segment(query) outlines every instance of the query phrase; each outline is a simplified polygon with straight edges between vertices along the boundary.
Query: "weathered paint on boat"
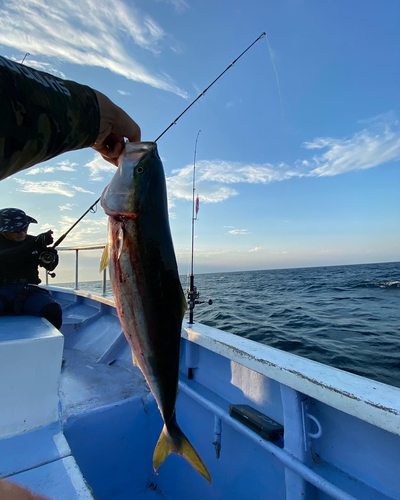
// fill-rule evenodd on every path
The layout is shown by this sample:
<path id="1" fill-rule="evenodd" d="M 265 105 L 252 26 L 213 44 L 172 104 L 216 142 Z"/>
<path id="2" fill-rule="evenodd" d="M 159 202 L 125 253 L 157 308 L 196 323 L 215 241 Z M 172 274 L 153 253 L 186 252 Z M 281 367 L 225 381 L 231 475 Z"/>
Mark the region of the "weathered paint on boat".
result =
<path id="1" fill-rule="evenodd" d="M 82 485 L 85 478 L 98 499 L 158 498 L 173 499 L 260 499 L 264 498 L 288 500 L 336 498 L 341 499 L 379 500 L 400 498 L 399 460 L 400 452 L 400 390 L 395 388 L 280 351 L 200 324 L 184 325 L 182 336 L 180 387 L 177 409 L 190 439 L 209 465 L 214 480 L 211 487 L 180 457 L 171 457 L 155 476 L 152 469 L 152 453 L 161 423 L 156 404 L 138 370 L 133 368 L 129 349 L 122 334 L 112 301 L 85 293 L 53 288 L 53 293 L 63 306 L 66 366 L 61 373 L 60 385 L 61 415 L 52 424 L 47 418 L 35 429 L 0 440 L 0 474 L 18 480 L 49 496 L 55 491 L 55 484 Z M 265 440 L 229 415 L 229 404 L 246 404 L 284 426 L 284 447 Z M 33 357 L 25 360 L 30 363 L 31 385 L 41 384 L 44 376 L 52 387 L 60 375 L 58 371 L 35 371 L 34 367 L 43 366 Z M 37 318 L 26 318 L 23 328 L 27 343 L 33 330 L 50 345 L 50 341 L 40 330 L 45 323 Z M 1 340 L 1 331 L 9 331 L 11 318 L 0 318 L 0 359 L 7 343 Z M 77 487 L 75 495 L 58 499 L 89 498 L 90 490 Z M 0 373 L 3 391 L 12 390 L 7 384 L 4 373 Z M 15 353 L 25 345 L 25 340 L 15 341 Z M 188 367 L 192 369 L 194 380 L 186 379 Z M 15 455 L 22 451 L 25 458 L 20 464 Z M 52 483 L 56 471 L 64 471 L 56 482 Z M 54 435 L 60 444 L 60 452 L 54 444 Z M 3 424 L 0 412 L 0 430 Z"/>

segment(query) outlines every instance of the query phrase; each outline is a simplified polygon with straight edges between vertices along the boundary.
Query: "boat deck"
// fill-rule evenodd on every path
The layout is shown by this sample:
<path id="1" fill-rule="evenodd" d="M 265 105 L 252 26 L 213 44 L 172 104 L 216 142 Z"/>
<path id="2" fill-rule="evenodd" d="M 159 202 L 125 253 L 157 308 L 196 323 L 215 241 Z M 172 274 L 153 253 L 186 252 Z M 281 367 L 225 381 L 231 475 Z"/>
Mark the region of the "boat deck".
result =
<path id="1" fill-rule="evenodd" d="M 137 373 L 115 364 L 111 365 L 100 363 L 91 355 L 72 349 L 65 348 L 64 355 L 66 361 L 61 371 L 60 386 L 60 399 L 62 410 L 62 421 L 66 420 L 73 415 L 85 411 L 123 401 L 131 397 L 139 397 L 144 398 L 148 396 L 150 391 L 143 377 Z"/>
<path id="2" fill-rule="evenodd" d="M 36 318 L 0 318 L 0 380 L 14 368 L 14 377 L 25 390 L 25 397 L 19 399 L 18 415 L 24 414 L 24 406 L 30 421 L 0 420 L 0 477 L 10 477 L 56 500 L 90 499 L 93 493 L 98 500 L 159 499 L 183 500 L 224 499 L 319 500 L 400 500 L 400 390 L 347 373 L 202 325 L 184 325 L 182 336 L 180 388 L 177 401 L 178 422 L 208 467 L 213 479 L 211 486 L 179 456 L 171 454 L 156 474 L 153 470 L 152 457 L 163 423 L 155 402 L 139 370 L 133 367 L 130 350 L 121 331 L 112 301 L 92 297 L 86 293 L 53 289 L 53 293 L 64 309 L 63 338 L 43 320 Z M 232 418 L 229 413 L 230 404 L 245 404 L 284 427 L 284 439 L 279 445 L 259 436 L 252 428 Z M 2 393 L 7 384 L 0 385 L 0 397 L 10 400 L 12 392 Z M 9 342 L 19 355 L 10 361 Z M 31 415 L 32 406 L 39 408 L 34 421 Z M 62 352 L 67 360 L 60 373 Z M 15 331 L 21 331 L 23 339 L 16 340 Z"/>

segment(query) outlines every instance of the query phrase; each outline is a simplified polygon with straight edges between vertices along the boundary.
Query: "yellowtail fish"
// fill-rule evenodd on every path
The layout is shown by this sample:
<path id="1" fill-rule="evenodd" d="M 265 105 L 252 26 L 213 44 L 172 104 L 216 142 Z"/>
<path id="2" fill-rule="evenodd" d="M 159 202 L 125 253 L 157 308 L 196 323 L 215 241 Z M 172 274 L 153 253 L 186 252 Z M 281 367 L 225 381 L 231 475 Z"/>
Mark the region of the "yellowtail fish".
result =
<path id="1" fill-rule="evenodd" d="M 123 330 L 132 350 L 134 362 L 141 369 L 156 400 L 164 421 L 164 425 L 153 455 L 153 464 L 156 471 L 169 454 L 175 452 L 186 458 L 192 466 L 211 482 L 211 476 L 197 453 L 177 424 L 175 407 L 178 385 L 180 340 L 182 321 L 187 306 L 180 282 L 169 224 L 166 185 L 163 166 L 158 154 L 156 142 L 127 143 L 114 177 L 101 196 L 101 206 L 109 217 L 108 242 L 103 254 L 101 265 L 102 270 L 109 265 L 111 283 L 116 306 Z"/>

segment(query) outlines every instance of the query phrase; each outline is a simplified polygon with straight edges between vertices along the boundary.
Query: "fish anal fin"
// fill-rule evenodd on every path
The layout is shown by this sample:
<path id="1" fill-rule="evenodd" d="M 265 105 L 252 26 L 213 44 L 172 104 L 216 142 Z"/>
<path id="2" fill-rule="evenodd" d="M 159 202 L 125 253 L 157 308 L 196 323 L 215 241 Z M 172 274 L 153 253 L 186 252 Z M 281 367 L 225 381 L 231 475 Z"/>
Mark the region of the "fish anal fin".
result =
<path id="1" fill-rule="evenodd" d="M 103 270 L 107 267 L 109 259 L 109 246 L 110 245 L 106 244 L 103 251 L 100 263 L 100 272 L 105 271 Z"/>
<path id="2" fill-rule="evenodd" d="M 165 424 L 155 449 L 153 457 L 153 466 L 156 471 L 159 468 L 165 460 L 169 454 L 174 452 L 182 456 L 206 479 L 211 483 L 211 477 L 206 467 L 200 457 L 197 453 L 176 422 L 176 421 L 168 424 L 168 430 Z"/>

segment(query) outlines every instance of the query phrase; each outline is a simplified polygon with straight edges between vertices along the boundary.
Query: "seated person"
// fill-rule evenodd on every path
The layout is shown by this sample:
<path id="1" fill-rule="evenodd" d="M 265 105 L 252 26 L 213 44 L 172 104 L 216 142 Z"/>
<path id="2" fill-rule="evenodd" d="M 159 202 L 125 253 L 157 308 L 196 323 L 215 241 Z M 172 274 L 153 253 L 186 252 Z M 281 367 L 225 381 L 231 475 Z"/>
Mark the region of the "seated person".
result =
<path id="1" fill-rule="evenodd" d="M 62 310 L 60 306 L 46 289 L 37 286 L 40 282 L 38 265 L 52 272 L 58 264 L 58 255 L 55 249 L 47 248 L 53 241 L 51 230 L 37 236 L 27 235 L 28 229 L 30 223 L 38 223 L 35 219 L 29 216 L 22 210 L 15 208 L 0 209 L 0 315 L 9 314 L 16 314 L 37 316 L 45 318 L 59 329 L 62 323 Z"/>

